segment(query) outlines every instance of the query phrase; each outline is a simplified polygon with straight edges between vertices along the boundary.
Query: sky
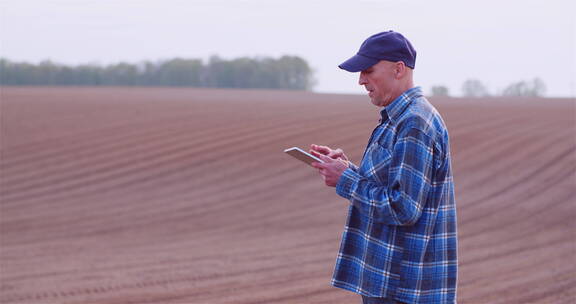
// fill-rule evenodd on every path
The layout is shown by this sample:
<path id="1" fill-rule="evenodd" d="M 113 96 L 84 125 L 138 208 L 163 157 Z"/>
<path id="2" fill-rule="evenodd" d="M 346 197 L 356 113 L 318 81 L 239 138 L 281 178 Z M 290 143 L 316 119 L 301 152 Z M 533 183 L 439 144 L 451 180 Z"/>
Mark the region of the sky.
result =
<path id="1" fill-rule="evenodd" d="M 304 58 L 314 69 L 317 83 L 314 92 L 365 94 L 364 88 L 358 85 L 358 74 L 341 71 L 337 66 L 357 52 L 361 43 L 372 34 L 389 30 L 400 32 L 410 40 L 418 53 L 414 72 L 415 82 L 429 94 L 431 86 L 440 85 L 448 87 L 451 95 L 460 96 L 463 82 L 468 79 L 480 79 L 494 95 L 513 82 L 532 80 L 538 76 L 547 86 L 546 97 L 576 97 L 576 1 L 488 0 L 478 1 L 426 0 L 346 0 L 139 0 L 0 0 L 0 56 L 9 60 L 36 63 L 46 59 L 65 64 L 109 64 L 123 61 L 132 63 L 174 58 L 198 58 L 206 60 L 214 54 L 228 60 L 239 57 L 279 57 L 283 55 L 295 55 Z"/>

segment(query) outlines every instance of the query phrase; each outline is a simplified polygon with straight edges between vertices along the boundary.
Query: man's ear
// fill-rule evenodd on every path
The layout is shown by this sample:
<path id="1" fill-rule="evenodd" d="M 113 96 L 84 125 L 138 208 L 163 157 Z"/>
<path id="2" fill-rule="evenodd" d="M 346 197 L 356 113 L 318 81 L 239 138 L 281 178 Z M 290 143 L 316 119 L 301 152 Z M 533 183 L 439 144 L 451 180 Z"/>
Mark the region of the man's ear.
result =
<path id="1" fill-rule="evenodd" d="M 395 71 L 395 75 L 396 79 L 400 79 L 401 78 L 405 75 L 406 71 L 406 67 L 403 61 L 397 61 L 394 67 Z"/>

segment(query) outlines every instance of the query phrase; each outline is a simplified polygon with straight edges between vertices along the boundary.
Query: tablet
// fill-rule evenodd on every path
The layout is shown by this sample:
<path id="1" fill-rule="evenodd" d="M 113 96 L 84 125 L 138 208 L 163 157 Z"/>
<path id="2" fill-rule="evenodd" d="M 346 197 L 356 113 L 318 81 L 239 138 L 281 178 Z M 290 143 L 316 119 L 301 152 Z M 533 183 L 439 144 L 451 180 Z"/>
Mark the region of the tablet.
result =
<path id="1" fill-rule="evenodd" d="M 290 147 L 292 148 L 285 149 L 284 152 L 290 155 L 299 160 L 304 162 L 309 165 L 311 165 L 311 163 L 316 162 L 322 163 L 325 162 L 315 156 L 297 147 Z"/>

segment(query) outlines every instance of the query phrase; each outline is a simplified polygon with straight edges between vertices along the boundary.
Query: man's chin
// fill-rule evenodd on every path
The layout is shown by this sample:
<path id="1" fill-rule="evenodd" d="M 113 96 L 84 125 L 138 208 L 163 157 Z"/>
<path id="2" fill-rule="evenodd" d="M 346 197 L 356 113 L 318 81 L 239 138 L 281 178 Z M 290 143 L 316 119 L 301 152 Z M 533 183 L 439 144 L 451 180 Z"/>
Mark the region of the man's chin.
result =
<path id="1" fill-rule="evenodd" d="M 380 106 L 380 101 L 372 97 L 369 99 L 371 99 L 371 103 L 376 106 L 380 107 L 381 105 Z"/>

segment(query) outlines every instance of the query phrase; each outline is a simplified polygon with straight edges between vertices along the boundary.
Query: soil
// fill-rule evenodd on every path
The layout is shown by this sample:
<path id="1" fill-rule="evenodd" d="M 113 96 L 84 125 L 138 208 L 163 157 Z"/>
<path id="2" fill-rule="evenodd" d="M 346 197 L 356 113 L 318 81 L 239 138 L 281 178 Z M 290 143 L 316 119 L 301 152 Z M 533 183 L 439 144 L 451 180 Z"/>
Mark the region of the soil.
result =
<path id="1" fill-rule="evenodd" d="M 349 203 L 324 184 L 315 170 L 281 152 L 294 145 L 306 149 L 313 143 L 342 148 L 356 164 L 380 115 L 366 96 L 259 90 L 222 90 L 175 88 L 92 88 L 2 87 L 1 92 L 0 303 L 360 303 L 358 295 L 329 286 Z M 459 303 L 568 303 L 576 300 L 575 234 L 576 196 L 576 104 L 574 99 L 487 99 L 429 98 L 443 115 L 450 131 L 459 227 Z"/>

